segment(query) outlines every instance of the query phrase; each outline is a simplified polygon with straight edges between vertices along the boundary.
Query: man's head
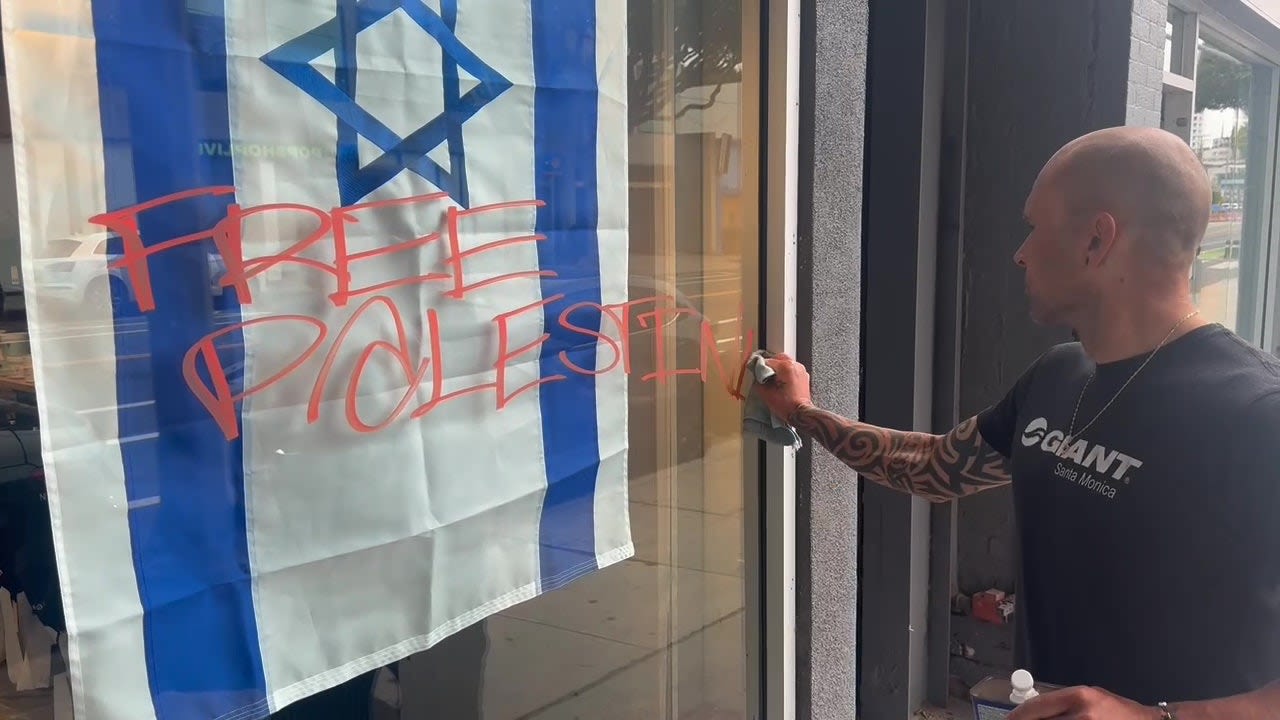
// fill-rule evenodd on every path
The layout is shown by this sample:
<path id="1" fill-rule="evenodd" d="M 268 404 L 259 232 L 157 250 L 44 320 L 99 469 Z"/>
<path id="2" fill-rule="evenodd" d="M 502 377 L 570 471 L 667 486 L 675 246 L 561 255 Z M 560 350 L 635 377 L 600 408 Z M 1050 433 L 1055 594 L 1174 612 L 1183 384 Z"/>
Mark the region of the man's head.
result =
<path id="1" fill-rule="evenodd" d="M 1158 129 L 1126 127 L 1096 131 L 1068 143 L 1045 164 L 1028 198 L 1023 213 L 1032 230 L 1013 258 L 1024 270 L 1033 319 L 1046 324 L 1071 324 L 1133 297 L 1159 299 L 1152 296 L 1185 291 L 1190 270 L 1207 226 L 1212 194 L 1206 173 L 1186 143 L 1173 134 Z"/>

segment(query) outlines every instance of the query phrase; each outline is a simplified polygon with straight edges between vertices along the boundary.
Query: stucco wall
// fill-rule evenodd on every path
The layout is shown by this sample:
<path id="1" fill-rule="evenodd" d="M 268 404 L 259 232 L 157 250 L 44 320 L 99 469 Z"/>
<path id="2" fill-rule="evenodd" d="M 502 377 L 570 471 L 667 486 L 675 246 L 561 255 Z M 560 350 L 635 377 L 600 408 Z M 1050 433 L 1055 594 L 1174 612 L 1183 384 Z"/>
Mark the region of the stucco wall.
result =
<path id="1" fill-rule="evenodd" d="M 868 0 L 823 0 L 803 5 L 799 169 L 798 352 L 807 362 L 825 407 L 852 418 L 857 415 L 859 400 L 859 368 L 862 184 L 867 52 Z M 800 718 L 841 720 L 855 716 L 857 637 L 857 556 L 858 502 L 857 485 L 848 469 L 828 453 L 805 449 L 797 462 L 797 713 Z"/>

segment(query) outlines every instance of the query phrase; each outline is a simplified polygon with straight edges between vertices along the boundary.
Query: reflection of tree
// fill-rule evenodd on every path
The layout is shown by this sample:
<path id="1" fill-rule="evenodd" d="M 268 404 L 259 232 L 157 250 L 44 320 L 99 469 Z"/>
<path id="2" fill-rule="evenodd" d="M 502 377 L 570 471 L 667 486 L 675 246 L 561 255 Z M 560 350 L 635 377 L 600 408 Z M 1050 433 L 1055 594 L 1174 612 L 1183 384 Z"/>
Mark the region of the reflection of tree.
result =
<path id="1" fill-rule="evenodd" d="M 632 29 L 628 60 L 630 71 L 628 81 L 630 127 L 661 117 L 671 96 L 693 87 L 714 86 L 707 103 L 677 108 L 673 112 L 678 116 L 695 108 L 709 107 L 718 96 L 723 85 L 741 81 L 742 8 L 740 0 L 671 0 L 671 27 L 659 20 L 667 3 L 650 0 L 628 0 L 628 24 Z"/>
<path id="2" fill-rule="evenodd" d="M 1240 120 L 1237 112 L 1237 124 L 1232 133 L 1232 137 L 1233 157 L 1241 157 L 1247 155 L 1248 141 L 1248 119 Z"/>
<path id="3" fill-rule="evenodd" d="M 1229 204 L 1231 213 L 1223 218 L 1228 223 L 1221 251 L 1211 257 L 1199 256 L 1193 272 L 1193 288 L 1197 296 L 1205 283 L 1214 282 L 1207 267 L 1218 260 L 1238 257 L 1241 239 L 1238 213 L 1245 200 L 1241 183 L 1247 175 L 1239 159 L 1248 157 L 1248 125 L 1247 112 L 1251 101 L 1252 67 L 1207 44 L 1199 48 L 1196 72 L 1195 107 L 1197 114 L 1209 110 L 1231 110 L 1231 124 L 1225 128 L 1228 132 L 1216 138 L 1212 147 L 1221 147 L 1219 140 L 1225 141 L 1228 160 L 1211 162 L 1213 203 L 1217 206 Z"/>
<path id="4" fill-rule="evenodd" d="M 1233 109 L 1246 107 L 1251 79 L 1251 67 L 1208 48 L 1203 48 L 1197 65 L 1195 105 L 1197 113 L 1206 109 Z"/>
<path id="5" fill-rule="evenodd" d="M 1233 172 L 1238 158 L 1247 156 L 1248 139 L 1247 118 L 1241 117 L 1250 103 L 1252 79 L 1252 65 L 1240 61 L 1207 44 L 1201 46 L 1197 63 L 1195 99 L 1196 112 L 1200 113 L 1206 110 L 1231 110 L 1233 123 L 1228 140 L 1229 155 L 1228 172 Z"/>

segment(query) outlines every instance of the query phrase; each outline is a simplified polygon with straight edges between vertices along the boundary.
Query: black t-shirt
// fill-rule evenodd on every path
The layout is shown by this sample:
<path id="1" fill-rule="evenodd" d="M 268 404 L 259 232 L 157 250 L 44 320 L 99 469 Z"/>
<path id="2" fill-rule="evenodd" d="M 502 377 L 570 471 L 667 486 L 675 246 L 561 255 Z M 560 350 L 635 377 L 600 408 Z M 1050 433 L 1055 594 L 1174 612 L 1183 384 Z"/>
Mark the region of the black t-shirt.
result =
<path id="1" fill-rule="evenodd" d="M 979 416 L 979 431 L 986 442 L 1011 460 L 1019 560 L 1016 617 L 1017 663 L 1049 683 L 1095 685 L 1143 703 L 1214 698 L 1252 690 L 1280 677 L 1280 361 L 1257 350 L 1218 324 L 1200 327 L 1163 346 L 1093 425 L 1081 432 L 1148 356 L 1100 365 L 1080 402 L 1075 427 L 1080 439 L 1062 448 L 1081 391 L 1095 367 L 1077 342 L 1053 348 L 1028 369 L 1002 401 Z"/>

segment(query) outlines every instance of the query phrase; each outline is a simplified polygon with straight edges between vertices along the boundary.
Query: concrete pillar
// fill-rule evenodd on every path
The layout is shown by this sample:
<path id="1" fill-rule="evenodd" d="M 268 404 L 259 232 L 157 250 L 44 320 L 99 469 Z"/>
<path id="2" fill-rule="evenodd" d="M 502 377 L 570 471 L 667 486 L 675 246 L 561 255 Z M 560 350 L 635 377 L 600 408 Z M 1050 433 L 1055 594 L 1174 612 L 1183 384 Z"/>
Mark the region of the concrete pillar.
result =
<path id="1" fill-rule="evenodd" d="M 801 35 L 798 231 L 798 356 L 809 368 L 824 406 L 849 417 L 858 415 L 863 159 L 869 0 L 820 0 L 802 4 Z M 853 474 L 831 455 L 808 446 L 797 458 L 796 717 L 830 720 L 856 717 L 858 488 Z"/>

